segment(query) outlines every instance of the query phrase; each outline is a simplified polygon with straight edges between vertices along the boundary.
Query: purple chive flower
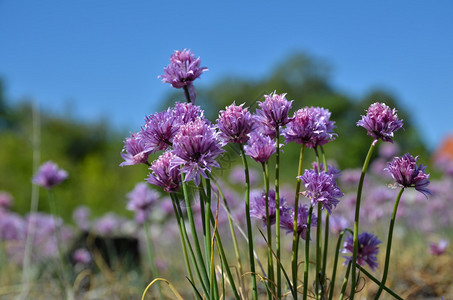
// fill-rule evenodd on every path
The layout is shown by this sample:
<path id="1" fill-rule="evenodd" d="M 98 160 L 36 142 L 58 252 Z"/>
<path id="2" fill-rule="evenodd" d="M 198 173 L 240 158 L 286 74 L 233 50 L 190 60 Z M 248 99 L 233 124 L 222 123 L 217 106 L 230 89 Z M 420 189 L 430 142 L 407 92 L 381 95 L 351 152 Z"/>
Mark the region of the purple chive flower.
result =
<path id="1" fill-rule="evenodd" d="M 305 170 L 304 175 L 297 177 L 304 182 L 306 189 L 302 194 L 310 199 L 313 206 L 317 203 L 322 203 L 322 209 L 326 209 L 330 214 L 333 206 L 334 208 L 339 202 L 338 198 L 342 197 L 344 194 L 340 190 L 337 185 L 334 179 L 333 175 L 325 172 L 318 172 L 314 170 Z"/>
<path id="2" fill-rule="evenodd" d="M 160 76 L 163 82 L 171 84 L 174 88 L 182 88 L 185 86 L 191 85 L 193 81 L 199 77 L 204 72 L 208 70 L 206 67 L 200 67 L 200 58 L 195 59 L 194 55 L 192 54 L 190 50 L 185 49 L 181 51 L 175 51 L 175 53 L 171 55 L 170 60 L 170 64 L 164 68 L 164 74 Z"/>
<path id="3" fill-rule="evenodd" d="M 91 209 L 86 206 L 78 206 L 74 211 L 72 216 L 73 220 L 78 227 L 82 230 L 84 231 L 88 231 L 90 226 L 90 222 L 89 219 L 91 215 Z"/>
<path id="4" fill-rule="evenodd" d="M 173 144 L 173 152 L 175 157 L 172 161 L 172 168 L 182 166 L 180 171 L 186 174 L 185 182 L 186 181 L 194 180 L 195 184 L 199 185 L 201 180 L 200 175 L 207 178 L 206 172 L 211 172 L 211 167 L 221 167 L 215 159 L 224 151 L 221 146 L 218 135 L 213 126 L 206 124 L 202 119 L 198 119 L 181 126 L 179 131 L 175 136 Z"/>
<path id="5" fill-rule="evenodd" d="M 145 143 L 139 133 L 131 133 L 131 136 L 125 139 L 124 144 L 125 144 L 122 151 L 121 155 L 124 160 L 120 165 L 121 166 L 143 164 L 148 164 L 148 158 L 150 151 L 149 149 L 145 149 Z"/>
<path id="6" fill-rule="evenodd" d="M 447 240 L 443 239 L 436 243 L 430 243 L 429 246 L 429 253 L 433 255 L 438 256 L 444 254 L 449 243 Z"/>
<path id="7" fill-rule="evenodd" d="M 260 130 L 266 135 L 268 135 L 272 138 L 276 138 L 276 129 L 289 123 L 292 120 L 288 116 L 289 111 L 291 108 L 293 100 L 289 101 L 286 98 L 286 93 L 278 95 L 275 91 L 273 93 L 264 96 L 266 101 L 262 102 L 258 102 L 261 109 L 256 109 L 256 120 Z"/>
<path id="8" fill-rule="evenodd" d="M 418 167 L 416 163 L 418 156 L 414 157 L 407 152 L 403 157 L 395 157 L 387 166 L 386 171 L 390 172 L 394 180 L 399 184 L 404 187 L 415 187 L 415 189 L 423 194 L 427 197 L 433 193 L 427 188 L 430 182 L 429 180 L 430 174 L 425 173 L 426 166 L 423 166 L 421 163 Z"/>
<path id="9" fill-rule="evenodd" d="M 204 112 L 200 107 L 195 105 L 191 103 L 178 103 L 180 102 L 176 103 L 173 109 L 175 117 L 177 121 L 177 125 L 182 125 L 198 119 L 202 119 L 205 123 L 210 124 L 210 123 L 204 116 Z"/>
<path id="10" fill-rule="evenodd" d="M 336 134 L 332 132 L 335 127 L 334 122 L 329 120 L 331 113 L 326 109 L 318 107 L 307 107 L 302 109 L 297 110 L 294 115 L 293 121 L 289 123 L 283 133 L 286 139 L 286 143 L 294 141 L 299 144 L 303 144 L 309 148 L 314 148 L 325 144 L 335 139 Z"/>
<path id="11" fill-rule="evenodd" d="M 139 182 L 134 188 L 131 192 L 127 194 L 129 201 L 127 204 L 127 209 L 135 212 L 135 219 L 138 224 L 143 224 L 149 218 L 151 211 L 152 207 L 156 202 L 159 196 L 157 192 L 149 188 L 147 184 L 143 182 Z"/>
<path id="12" fill-rule="evenodd" d="M 266 222 L 266 196 L 265 192 L 252 198 L 250 205 L 250 215 L 255 218 L 262 220 L 264 225 Z M 274 225 L 276 221 L 276 196 L 274 190 L 269 190 L 268 197 L 268 202 L 269 220 L 271 225 Z M 285 204 L 285 199 L 281 198 L 279 199 L 280 210 L 282 210 L 282 206 Z"/>
<path id="13" fill-rule="evenodd" d="M 13 198 L 10 193 L 9 193 L 5 191 L 0 191 L 0 212 L 3 210 L 9 210 L 13 201 Z"/>
<path id="14" fill-rule="evenodd" d="M 177 119 L 174 114 L 174 110 L 168 109 L 167 110 L 145 117 L 145 124 L 142 128 L 140 135 L 144 143 L 145 150 L 151 153 L 161 150 L 165 150 L 172 145 L 173 137 L 177 132 L 179 128 L 177 123 Z"/>
<path id="15" fill-rule="evenodd" d="M 57 164 L 50 161 L 46 161 L 48 162 L 43 163 L 38 171 L 35 175 L 32 180 L 33 183 L 45 188 L 50 189 L 64 181 L 68 177 L 68 173 L 64 170 L 59 168 Z"/>
<path id="16" fill-rule="evenodd" d="M 86 265 L 89 264 L 92 260 L 92 256 L 90 252 L 85 248 L 78 248 L 80 249 L 75 250 L 72 255 L 72 258 L 75 263 Z"/>
<path id="17" fill-rule="evenodd" d="M 306 237 L 309 208 L 307 205 L 299 205 L 298 209 L 297 232 L 302 239 L 306 240 Z M 283 208 L 280 221 L 280 226 L 287 230 L 287 233 L 291 233 L 294 229 L 294 215 L 295 215 L 293 207 L 289 208 L 287 206 L 284 210 Z M 312 213 L 311 228 L 317 226 L 317 217 Z"/>
<path id="18" fill-rule="evenodd" d="M 112 213 L 108 213 L 103 216 L 99 218 L 95 221 L 95 225 L 94 228 L 100 235 L 104 236 L 108 236 L 110 235 L 119 229 L 122 223 L 122 221 L 116 214 Z"/>
<path id="19" fill-rule="evenodd" d="M 147 179 L 148 183 L 164 188 L 164 191 L 171 193 L 172 192 L 176 192 L 179 188 L 181 180 L 180 172 L 178 167 L 172 167 L 172 163 L 171 163 L 175 156 L 172 152 L 166 151 L 156 160 L 152 164 L 150 167 L 151 172 Z"/>
<path id="20" fill-rule="evenodd" d="M 247 145 L 244 146 L 245 154 L 249 156 L 257 162 L 264 163 L 269 160 L 271 155 L 276 152 L 276 141 L 270 137 L 254 131 L 249 134 L 250 138 Z"/>
<path id="21" fill-rule="evenodd" d="M 217 121 L 217 125 L 220 131 L 220 137 L 227 143 L 246 143 L 249 139 L 248 135 L 254 128 L 254 119 L 248 109 L 242 107 L 244 104 L 238 106 L 233 103 L 224 110 L 225 111 L 221 110 Z"/>
<path id="22" fill-rule="evenodd" d="M 390 109 L 386 104 L 382 103 L 374 103 L 369 107 L 365 116 L 362 116 L 362 119 L 357 122 L 357 126 L 362 126 L 367 130 L 367 134 L 375 139 L 376 143 L 378 139 L 382 139 L 384 141 L 393 143 L 392 137 L 394 136 L 394 132 L 403 127 L 402 120 L 399 120 L 395 109 Z"/>
<path id="23" fill-rule="evenodd" d="M 368 232 L 364 232 L 358 235 L 358 241 L 357 264 L 363 267 L 366 263 L 373 270 L 378 266 L 377 259 L 377 255 L 379 251 L 378 245 L 382 242 L 376 236 Z M 344 244 L 344 248 L 342 253 L 350 253 L 352 256 L 342 256 L 346 259 L 346 263 L 352 261 L 353 245 L 353 236 L 351 235 L 346 238 Z"/>
<path id="24" fill-rule="evenodd" d="M 329 223 L 329 227 L 332 232 L 336 234 L 339 234 L 342 230 L 346 229 L 349 225 L 349 221 L 345 218 L 343 216 L 334 214 L 335 215 L 330 216 Z"/>

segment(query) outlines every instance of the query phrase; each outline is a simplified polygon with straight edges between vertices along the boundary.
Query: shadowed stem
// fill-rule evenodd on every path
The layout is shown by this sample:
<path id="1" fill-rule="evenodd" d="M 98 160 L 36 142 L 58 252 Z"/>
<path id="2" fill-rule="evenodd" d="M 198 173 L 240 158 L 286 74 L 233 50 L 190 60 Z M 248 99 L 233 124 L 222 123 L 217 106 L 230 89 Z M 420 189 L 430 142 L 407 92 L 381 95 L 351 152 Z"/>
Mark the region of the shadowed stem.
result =
<path id="1" fill-rule="evenodd" d="M 298 229 L 298 215 L 299 199 L 299 195 L 301 184 L 301 179 L 298 177 L 302 175 L 303 164 L 303 160 L 305 148 L 305 144 L 303 144 L 300 151 L 299 162 L 297 177 L 294 207 L 294 219 L 293 234 L 292 257 L 292 271 L 293 285 L 294 289 L 297 289 L 298 281 L 298 251 L 299 237 L 297 229 Z"/>
<path id="2" fill-rule="evenodd" d="M 307 300 L 308 285 L 308 281 L 309 261 L 309 245 L 310 239 L 311 225 L 313 209 L 313 205 L 310 205 L 309 211 L 308 212 L 307 223 L 307 227 L 305 243 L 305 250 L 304 271 L 304 277 L 303 296 L 303 300 Z"/>
<path id="3" fill-rule="evenodd" d="M 279 161 L 280 155 L 279 134 L 280 136 L 279 126 L 277 126 L 276 131 L 276 155 L 275 178 L 275 187 L 276 209 L 276 252 L 277 258 L 281 263 L 280 246 L 281 242 L 280 241 L 280 206 L 279 183 Z M 281 297 L 282 291 L 281 265 L 277 263 L 277 297 Z"/>
<path id="4" fill-rule="evenodd" d="M 355 292 L 356 281 L 355 280 L 357 255 L 358 251 L 358 241 L 359 221 L 360 209 L 361 197 L 364 179 L 373 151 L 376 145 L 378 140 L 374 140 L 371 145 L 369 149 L 368 153 L 365 159 L 362 170 L 358 188 L 357 195 L 355 213 L 353 244 L 352 269 L 351 288 L 350 299 L 353 300 Z"/>
<path id="5" fill-rule="evenodd" d="M 349 273 L 351 268 L 352 262 L 353 261 L 349 261 L 346 272 L 343 283 L 339 299 L 342 300 L 344 297 L 344 293 L 345 293 L 348 281 Z"/>
<path id="6" fill-rule="evenodd" d="M 266 216 L 266 224 L 267 236 L 268 242 L 267 240 L 268 252 L 268 277 L 271 282 L 274 282 L 274 268 L 273 264 L 272 241 L 272 235 L 271 224 L 269 214 L 269 166 L 268 162 L 264 162 L 266 163 L 262 163 L 264 183 L 265 187 L 265 194 Z M 271 288 L 272 293 L 275 293 L 275 286 L 271 284 Z M 272 295 L 269 291 L 268 295 L 268 299 L 272 299 Z"/>
<path id="7" fill-rule="evenodd" d="M 335 256 L 334 260 L 333 269 L 332 273 L 330 286 L 329 297 L 328 299 L 330 300 L 333 298 L 333 294 L 335 286 L 336 275 L 338 260 L 340 250 L 342 239 L 346 231 L 349 231 L 352 235 L 353 233 L 353 231 L 349 229 L 345 229 L 341 231 L 339 236 L 338 239 L 335 252 Z"/>
<path id="8" fill-rule="evenodd" d="M 185 97 L 188 103 L 191 103 L 192 102 L 190 96 L 189 89 L 188 91 L 188 87 L 189 86 L 185 85 L 183 87 Z"/>
<path id="9" fill-rule="evenodd" d="M 385 263 L 383 275 L 379 289 L 377 293 L 376 294 L 375 299 L 379 298 L 385 285 L 386 280 L 387 278 L 389 265 L 391 250 L 392 239 L 393 235 L 393 230 L 396 218 L 396 215 L 399 202 L 404 191 L 404 187 L 403 187 L 398 194 L 395 202 L 391 219 L 389 229 L 387 245 L 386 252 Z"/>
<path id="10" fill-rule="evenodd" d="M 242 160 L 244 168 L 246 185 L 246 196 L 245 207 L 247 227 L 248 241 L 249 256 L 251 272 L 252 288 L 253 299 L 257 300 L 257 286 L 256 282 L 255 261 L 253 247 L 253 240 L 251 224 L 249 203 L 250 201 L 250 186 L 249 171 L 243 145 L 239 144 Z"/>

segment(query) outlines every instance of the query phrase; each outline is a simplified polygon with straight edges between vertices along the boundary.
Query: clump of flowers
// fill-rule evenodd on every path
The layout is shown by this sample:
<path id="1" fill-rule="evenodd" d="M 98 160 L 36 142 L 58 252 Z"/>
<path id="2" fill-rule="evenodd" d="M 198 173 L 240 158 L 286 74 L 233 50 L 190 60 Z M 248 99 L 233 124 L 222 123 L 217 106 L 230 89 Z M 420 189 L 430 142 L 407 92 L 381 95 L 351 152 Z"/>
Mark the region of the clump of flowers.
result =
<path id="1" fill-rule="evenodd" d="M 379 248 L 378 245 L 382 243 L 376 236 L 368 232 L 364 232 L 359 235 L 359 245 L 357 257 L 357 264 L 364 267 L 366 263 L 373 271 L 378 265 L 377 260 L 377 256 L 379 252 Z M 353 236 L 348 236 L 344 243 L 344 248 L 342 253 L 353 253 Z M 345 255 L 344 258 L 346 258 L 346 262 L 352 261 L 352 256 Z"/>
<path id="2" fill-rule="evenodd" d="M 418 156 L 414 158 L 413 156 L 407 153 L 401 157 L 396 157 L 390 162 L 385 170 L 391 173 L 394 180 L 399 184 L 404 187 L 413 187 L 420 192 L 426 196 L 431 195 L 431 191 L 427 187 L 430 182 L 429 180 L 430 174 L 425 173 L 426 166 L 421 165 L 417 166 L 417 162 Z"/>
<path id="3" fill-rule="evenodd" d="M 304 182 L 306 189 L 302 194 L 310 199 L 313 206 L 318 203 L 321 203 L 323 209 L 325 209 L 330 213 L 332 212 L 332 208 L 336 206 L 339 202 L 338 198 L 342 197 L 344 194 L 341 192 L 336 183 L 333 175 L 326 172 L 318 172 L 314 170 L 306 170 L 302 176 L 298 177 Z"/>
<path id="4" fill-rule="evenodd" d="M 376 102 L 369 107 L 365 116 L 362 116 L 362 119 L 357 122 L 357 126 L 363 127 L 367 130 L 367 134 L 372 137 L 376 140 L 380 139 L 384 141 L 393 143 L 394 132 L 400 129 L 403 125 L 402 120 L 399 120 L 398 118 L 396 109 L 392 109 L 385 104 Z"/>
<path id="5" fill-rule="evenodd" d="M 66 180 L 69 174 L 64 170 L 59 168 L 57 164 L 51 161 L 48 161 L 41 165 L 38 171 L 35 175 L 32 180 L 33 183 L 45 188 L 50 189 Z"/>

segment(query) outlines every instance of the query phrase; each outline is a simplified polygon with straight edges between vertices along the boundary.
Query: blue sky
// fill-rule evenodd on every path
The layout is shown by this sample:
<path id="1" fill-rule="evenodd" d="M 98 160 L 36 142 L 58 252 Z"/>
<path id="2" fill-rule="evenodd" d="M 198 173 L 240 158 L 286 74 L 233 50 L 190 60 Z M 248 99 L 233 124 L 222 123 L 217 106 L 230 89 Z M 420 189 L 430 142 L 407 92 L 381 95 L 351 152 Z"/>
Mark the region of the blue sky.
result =
<path id="1" fill-rule="evenodd" d="M 127 132 L 138 130 L 145 115 L 157 111 L 159 102 L 171 88 L 157 79 L 167 64 L 170 54 L 177 49 L 190 48 L 210 70 L 203 74 L 197 85 L 205 86 L 216 82 L 226 75 L 236 75 L 247 78 L 262 78 L 294 51 L 303 51 L 317 58 L 325 59 L 332 67 L 332 81 L 337 88 L 355 97 L 360 97 L 377 87 L 390 91 L 401 101 L 401 105 L 410 112 L 427 145 L 432 149 L 449 133 L 453 132 L 453 2 L 449 1 L 220 1 L 61 1 L 54 0 L 29 1 L 0 0 L 0 76 L 6 84 L 6 96 L 14 102 L 27 97 L 36 99 L 42 109 L 58 113 L 65 112 L 85 120 L 108 119 L 112 125 Z"/>

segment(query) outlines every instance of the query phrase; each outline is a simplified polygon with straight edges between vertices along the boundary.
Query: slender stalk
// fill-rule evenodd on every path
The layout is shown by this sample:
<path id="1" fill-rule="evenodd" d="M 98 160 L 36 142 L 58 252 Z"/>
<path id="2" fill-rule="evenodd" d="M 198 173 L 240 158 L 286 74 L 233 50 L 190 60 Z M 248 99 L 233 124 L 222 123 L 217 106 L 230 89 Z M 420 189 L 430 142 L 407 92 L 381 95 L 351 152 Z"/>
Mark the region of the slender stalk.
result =
<path id="1" fill-rule="evenodd" d="M 204 230 L 205 252 L 206 266 L 207 270 L 210 270 L 211 252 L 211 229 L 210 225 L 211 221 L 210 219 L 211 203 L 210 199 L 205 192 L 204 187 L 202 181 L 200 184 L 200 200 L 203 199 L 201 202 L 203 206 L 204 203 L 204 215 L 203 222 Z M 213 280 L 211 277 L 210 279 L 211 285 Z"/>
<path id="2" fill-rule="evenodd" d="M 359 223 L 360 209 L 361 197 L 364 179 L 373 151 L 376 145 L 378 140 L 374 140 L 371 145 L 368 152 L 363 165 L 360 179 L 357 194 L 355 213 L 354 229 L 353 242 L 353 248 L 352 267 L 351 290 L 350 296 L 352 300 L 354 298 L 356 282 L 355 281 L 358 247 L 358 239 Z"/>
<path id="3" fill-rule="evenodd" d="M 316 298 L 320 300 L 323 296 L 323 290 L 322 288 L 323 284 L 322 280 L 324 276 L 322 276 L 321 271 L 321 246 L 322 218 L 322 212 L 321 207 L 322 209 L 321 203 L 318 202 L 317 207 L 317 214 L 318 218 L 317 222 L 316 239 L 316 267 L 315 290 Z"/>
<path id="4" fill-rule="evenodd" d="M 349 261 L 346 272 L 343 283 L 339 299 L 342 300 L 344 297 L 344 293 L 345 293 L 348 281 L 349 274 L 351 267 L 352 261 Z"/>
<path id="5" fill-rule="evenodd" d="M 333 294 L 335 287 L 336 274 L 338 261 L 339 254 L 341 245 L 342 239 L 346 231 L 348 231 L 352 234 L 353 234 L 352 230 L 348 229 L 345 229 L 341 231 L 339 236 L 338 239 L 335 252 L 335 255 L 331 280 L 329 292 L 329 298 L 327 299 L 331 300 L 333 298 Z"/>
<path id="6" fill-rule="evenodd" d="M 189 221 L 192 235 L 198 260 L 197 265 L 199 265 L 205 282 L 206 286 L 209 286 L 209 280 L 206 268 L 201 250 L 198 239 L 197 231 L 196 229 L 190 202 L 188 193 L 188 189 L 187 184 L 184 180 L 185 180 L 185 174 L 181 172 L 182 185 L 183 189 L 183 193 L 186 205 L 187 214 Z"/>
<path id="7" fill-rule="evenodd" d="M 147 245 L 148 258 L 149 258 L 151 269 L 152 274 L 151 274 L 153 278 L 157 278 L 159 277 L 154 255 L 154 251 L 152 245 L 149 230 L 149 222 L 146 220 L 144 224 L 145 236 L 146 241 Z M 159 295 L 160 299 L 164 299 L 161 289 L 160 285 L 157 285 Z"/>
<path id="8" fill-rule="evenodd" d="M 174 204 L 175 204 L 178 211 L 179 217 L 184 239 L 187 244 L 192 262 L 194 266 L 199 280 L 206 295 L 210 294 L 209 293 L 207 289 L 206 285 L 197 262 L 196 257 L 190 242 L 185 224 L 185 222 L 180 204 L 175 194 L 173 195 L 174 199 Z M 192 282 L 194 282 L 193 279 Z"/>
<path id="9" fill-rule="evenodd" d="M 269 214 L 269 166 L 268 162 L 264 162 L 266 163 L 262 163 L 264 183 L 265 189 L 265 194 L 266 216 L 266 221 L 267 239 L 268 253 L 268 277 L 270 282 L 274 283 L 274 273 L 272 243 L 272 232 L 270 219 Z M 272 294 L 275 294 L 275 285 L 271 284 L 270 292 L 268 289 L 268 300 L 272 299 Z"/>
<path id="10" fill-rule="evenodd" d="M 189 103 L 193 102 L 191 100 L 189 91 L 187 86 L 185 84 L 183 87 L 185 97 L 188 103 Z"/>
<path id="11" fill-rule="evenodd" d="M 281 244 L 280 239 L 280 207 L 279 184 L 279 163 L 280 155 L 279 134 L 280 136 L 279 126 L 277 126 L 276 131 L 276 155 L 275 178 L 275 187 L 276 209 L 276 250 L 277 258 L 281 263 L 281 258 L 280 251 L 281 253 L 280 244 Z M 282 287 L 281 268 L 280 264 L 277 264 L 277 297 L 281 297 L 282 293 Z"/>
<path id="12" fill-rule="evenodd" d="M 378 285 L 380 285 L 380 283 L 378 279 L 377 279 L 368 272 L 363 268 L 359 265 L 358 266 L 358 267 L 360 270 L 362 272 L 371 280 Z M 403 300 L 403 298 L 398 295 L 390 289 L 388 287 L 384 286 L 383 289 L 389 293 L 392 296 L 396 299 L 401 300 Z"/>
<path id="13" fill-rule="evenodd" d="M 183 229 L 181 223 L 181 217 L 178 210 L 176 205 L 176 201 L 178 201 L 176 197 L 176 194 L 172 193 L 169 193 L 171 198 L 173 207 L 177 222 L 180 234 L 181 241 L 181 245 L 183 250 L 184 259 L 190 282 L 194 282 L 194 280 L 189 260 L 186 243 L 184 236 Z M 197 297 L 197 293 L 195 289 L 195 287 L 193 287 L 194 291 L 194 295 L 196 299 Z"/>
<path id="14" fill-rule="evenodd" d="M 376 294 L 375 299 L 379 298 L 385 285 L 388 273 L 390 257 L 391 252 L 391 248 L 393 233 L 394 224 L 395 224 L 397 210 L 399 202 L 404 191 L 404 187 L 403 187 L 398 194 L 395 202 L 391 219 L 389 229 L 387 245 L 386 252 L 385 263 L 383 275 L 379 289 L 377 293 Z"/>
<path id="15" fill-rule="evenodd" d="M 299 194 L 300 193 L 301 181 L 298 177 L 302 175 L 303 163 L 304 154 L 305 148 L 305 144 L 303 144 L 300 150 L 299 163 L 297 177 L 296 190 L 295 194 L 294 209 L 294 221 L 293 234 L 292 257 L 292 270 L 293 286 L 297 291 L 298 277 L 298 256 L 299 236 L 297 231 L 298 225 L 297 223 L 298 221 Z"/>
<path id="16" fill-rule="evenodd" d="M 326 215 L 325 226 L 324 231 L 325 229 L 324 247 L 323 254 L 322 273 L 325 281 L 326 275 L 326 271 L 327 259 L 328 251 L 329 231 L 329 222 L 330 216 L 329 212 L 326 211 Z M 324 167 L 324 172 L 328 172 L 328 167 L 326 159 L 326 156 L 323 148 L 321 145 L 321 150 L 323 163 Z"/>
<path id="17" fill-rule="evenodd" d="M 305 244 L 305 252 L 304 269 L 304 273 L 303 300 L 307 300 L 308 284 L 309 286 L 308 281 L 309 261 L 309 244 L 310 240 L 311 224 L 312 219 L 313 207 L 311 204 L 308 212 L 307 225 L 306 237 Z"/>
<path id="18" fill-rule="evenodd" d="M 256 279 L 255 262 L 253 246 L 253 238 L 251 225 L 250 210 L 249 204 L 250 200 L 250 186 L 249 171 L 245 153 L 244 149 L 242 144 L 240 144 L 240 150 L 244 168 L 246 185 L 246 197 L 245 206 L 248 240 L 249 256 L 251 272 L 252 287 L 252 291 L 253 299 L 258 299 Z"/>

